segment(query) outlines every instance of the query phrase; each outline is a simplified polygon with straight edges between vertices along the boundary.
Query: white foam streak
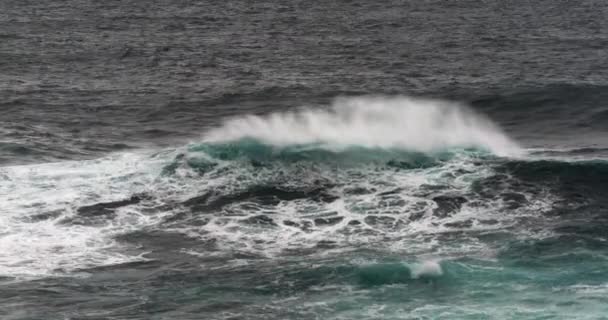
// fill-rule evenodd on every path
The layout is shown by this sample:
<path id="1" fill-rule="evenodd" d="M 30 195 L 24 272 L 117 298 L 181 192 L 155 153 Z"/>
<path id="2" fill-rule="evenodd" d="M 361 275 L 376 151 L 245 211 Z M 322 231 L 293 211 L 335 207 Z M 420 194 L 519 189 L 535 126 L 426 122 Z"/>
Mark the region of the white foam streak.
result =
<path id="1" fill-rule="evenodd" d="M 302 144 L 320 143 L 331 147 L 354 146 L 389 148 L 399 148 L 413 151 L 428 152 L 457 147 L 475 147 L 484 148 L 500 156 L 514 156 L 523 153 L 518 145 L 510 139 L 494 124 L 488 119 L 475 113 L 470 109 L 460 104 L 438 100 L 417 99 L 406 97 L 362 97 L 337 99 L 328 110 L 314 109 L 301 109 L 295 112 L 275 113 L 265 116 L 249 116 L 236 118 L 226 121 L 223 126 L 210 131 L 205 137 L 206 142 L 224 142 L 250 138 L 273 145 L 282 146 Z"/>
<path id="2" fill-rule="evenodd" d="M 118 219 L 114 222 L 102 225 L 77 225 L 61 223 L 61 219 L 76 215 L 75 210 L 80 206 L 93 204 L 98 202 L 122 200 L 130 194 L 145 191 L 158 175 L 163 161 L 152 161 L 148 155 L 130 154 L 123 154 L 95 160 L 43 164 L 27 166 L 3 167 L 0 171 L 0 203 L 3 207 L 0 219 L 0 276 L 12 276 L 20 278 L 36 277 L 43 275 L 60 275 L 62 271 L 70 271 L 75 269 L 126 262 L 140 259 L 139 257 L 126 255 L 117 251 L 113 236 L 130 228 L 139 228 L 155 222 L 130 214 L 130 221 L 123 223 Z M 57 213 L 56 218 L 39 219 L 35 216 L 48 214 L 52 217 Z"/>
<path id="3" fill-rule="evenodd" d="M 410 266 L 411 270 L 411 275 L 413 279 L 417 279 L 423 277 L 437 277 L 443 275 L 443 270 L 441 266 L 438 261 L 428 260 L 429 261 L 424 261 L 414 264 Z"/>

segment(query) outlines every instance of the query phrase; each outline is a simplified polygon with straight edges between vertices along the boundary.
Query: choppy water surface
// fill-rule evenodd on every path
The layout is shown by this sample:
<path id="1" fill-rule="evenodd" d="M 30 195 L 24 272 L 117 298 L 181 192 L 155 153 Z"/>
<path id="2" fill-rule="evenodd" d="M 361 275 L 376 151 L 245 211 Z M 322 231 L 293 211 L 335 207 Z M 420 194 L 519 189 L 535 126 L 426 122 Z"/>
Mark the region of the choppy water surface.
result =
<path id="1" fill-rule="evenodd" d="M 208 2 L 95 4 L 82 1 L 27 3 L 7 1 L 0 13 L 0 78 L 5 84 L 0 90 L 0 315 L 5 319 L 604 319 L 608 313 L 608 151 L 605 61 L 603 57 L 605 4 L 593 0 L 568 5 L 542 1 L 444 3 L 440 2 L 376 4 L 354 1 L 337 4 Z"/>

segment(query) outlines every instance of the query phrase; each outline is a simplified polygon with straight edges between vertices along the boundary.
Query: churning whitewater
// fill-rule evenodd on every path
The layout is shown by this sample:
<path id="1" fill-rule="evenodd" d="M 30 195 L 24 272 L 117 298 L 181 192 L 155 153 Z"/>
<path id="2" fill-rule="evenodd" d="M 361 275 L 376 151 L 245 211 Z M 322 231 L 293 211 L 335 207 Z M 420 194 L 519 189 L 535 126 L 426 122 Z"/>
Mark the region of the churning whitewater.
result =
<path id="1" fill-rule="evenodd" d="M 487 119 L 456 103 L 400 97 L 340 98 L 328 109 L 303 109 L 291 112 L 231 119 L 204 135 L 203 142 L 172 150 L 117 154 L 94 160 L 2 168 L 2 200 L 10 214 L 1 216 L 4 236 L 0 240 L 3 277 L 34 277 L 71 274 L 82 269 L 148 259 L 146 250 L 138 250 L 120 238 L 144 230 L 159 230 L 175 232 L 213 244 L 213 254 L 228 255 L 240 252 L 268 257 L 279 257 L 301 249 L 316 254 L 378 246 L 380 240 L 387 249 L 434 255 L 436 246 L 448 255 L 482 250 L 483 244 L 466 242 L 442 246 L 438 235 L 451 229 L 480 230 L 517 223 L 517 215 L 502 216 L 508 198 L 518 200 L 526 210 L 544 208 L 546 198 L 531 194 L 485 197 L 483 193 L 501 190 L 473 190 L 473 183 L 495 174 L 492 165 L 500 160 L 494 155 L 522 155 L 522 150 Z M 186 250 L 191 254 L 206 254 L 196 247 Z"/>
<path id="2" fill-rule="evenodd" d="M 377 320 L 608 319 L 608 64 L 606 57 L 608 0 L 560 1 L 547 0 L 421 1 L 278 1 L 274 0 L 170 1 L 0 0 L 0 320 L 174 319 L 179 320 Z"/>
<path id="3" fill-rule="evenodd" d="M 588 222 L 602 218 L 596 211 L 601 194 L 587 193 L 586 186 L 601 185 L 598 177 L 608 173 L 606 160 L 555 159 L 555 150 L 534 150 L 529 155 L 490 121 L 460 103 L 404 97 L 341 98 L 325 108 L 301 108 L 294 111 L 232 118 L 204 134 L 201 141 L 173 149 L 115 153 L 100 159 L 1 167 L 0 199 L 7 212 L 1 216 L 0 276 L 16 284 L 58 278 L 95 282 L 101 271 L 141 269 L 181 261 L 160 272 L 186 277 L 199 269 L 231 286 L 259 288 L 248 296 L 257 300 L 275 292 L 292 298 L 271 300 L 254 306 L 292 311 L 294 301 L 303 314 L 334 314 L 342 305 L 373 304 L 375 295 L 387 296 L 381 314 L 399 314 L 404 304 L 422 318 L 446 310 L 432 302 L 427 309 L 418 309 L 416 300 L 401 300 L 402 289 L 430 298 L 435 290 L 468 292 L 459 296 L 461 307 L 448 314 L 464 318 L 477 313 L 469 307 L 485 289 L 504 292 L 495 313 L 501 317 L 520 312 L 503 302 L 518 299 L 524 289 L 530 299 L 540 299 L 545 289 L 542 281 L 524 285 L 530 279 L 553 279 L 554 274 L 526 268 L 526 249 L 541 263 L 573 258 L 572 263 L 582 261 L 591 272 L 602 265 L 593 248 L 579 242 L 566 257 L 557 252 L 517 248 L 531 246 L 548 246 L 581 232 L 569 223 L 572 211 L 584 214 Z M 556 295 L 564 303 L 559 312 L 576 314 L 567 301 L 574 294 L 598 298 L 607 290 L 591 278 L 584 288 L 567 279 Z M 213 293 L 209 301 L 230 299 L 236 291 L 215 287 L 213 280 L 202 289 Z M 371 310 L 360 318 L 376 318 L 380 311 Z M 533 309 L 525 314 L 534 315 L 544 311 Z M 586 228 L 583 232 L 588 235 L 599 231 Z M 567 273 L 579 267 L 572 265 L 563 270 Z M 335 290 L 346 293 L 336 300 Z M 355 310 L 347 306 L 346 318 Z M 244 277 L 254 271 L 259 277 Z"/>
<path id="4" fill-rule="evenodd" d="M 550 276 L 518 269 L 519 246 L 556 242 L 580 231 L 568 226 L 568 211 L 585 212 L 586 220 L 603 219 L 595 212 L 599 196 L 584 191 L 587 186 L 601 185 L 598 177 L 608 173 L 606 160 L 555 159 L 555 150 L 534 150 L 529 155 L 485 117 L 458 103 L 401 97 L 340 98 L 326 108 L 302 108 L 288 112 L 232 118 L 203 135 L 201 141 L 174 149 L 119 153 L 98 159 L 1 168 L 0 200 L 8 213 L 1 216 L 0 276 L 18 282 L 57 278 L 93 279 L 99 270 L 154 265 L 166 260 L 196 261 L 195 266 L 219 277 L 252 269 L 264 276 L 252 286 L 281 292 L 293 286 L 318 294 L 305 302 L 304 309 L 317 315 L 327 312 L 319 303 L 342 304 L 325 296 L 336 290 L 347 290 L 356 303 L 358 290 L 400 290 L 416 290 L 425 296 L 432 287 L 466 287 L 465 279 L 503 289 L 507 300 L 519 296 L 523 279 Z M 541 282 L 526 289 L 532 300 L 544 291 Z M 566 301 L 570 291 L 589 293 L 582 287 L 567 287 L 558 295 Z M 591 280 L 592 298 L 604 293 L 606 288 Z M 291 309 L 289 300 L 272 300 L 272 308 Z M 595 249 L 573 250 L 573 259 L 583 259 Z M 472 287 L 461 303 L 472 303 L 479 288 Z M 548 251 L 538 259 L 570 259 Z M 515 312 L 510 307 L 499 308 L 495 313 L 506 316 Z M 452 314 L 464 316 L 475 314 L 471 309 L 458 309 Z M 389 314 L 399 313 L 400 303 L 390 302 Z M 421 316 L 437 313 L 437 308 L 418 310 Z M 230 297 L 232 290 L 219 291 L 220 299 Z M 271 277 L 275 269 L 284 271 L 278 280 Z M 572 308 L 559 311 L 574 314 Z M 363 317 L 376 318 L 376 312 Z M 531 272 L 521 279 L 520 272 Z"/>

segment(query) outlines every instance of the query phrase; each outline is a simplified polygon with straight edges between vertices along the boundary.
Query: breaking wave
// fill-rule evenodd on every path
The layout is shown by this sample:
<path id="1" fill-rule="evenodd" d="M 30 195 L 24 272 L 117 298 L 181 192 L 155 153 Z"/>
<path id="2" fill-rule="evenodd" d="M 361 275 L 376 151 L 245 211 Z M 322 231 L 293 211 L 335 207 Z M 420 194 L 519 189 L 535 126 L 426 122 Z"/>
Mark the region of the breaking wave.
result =
<path id="1" fill-rule="evenodd" d="M 432 100 L 375 97 L 337 100 L 328 110 L 312 109 L 232 119 L 205 135 L 203 141 L 174 149 L 136 153 L 121 153 L 98 159 L 0 168 L 0 200 L 8 211 L 0 219 L 1 277 L 34 277 L 71 274 L 75 271 L 107 265 L 153 260 L 167 253 L 166 243 L 171 243 L 171 254 L 228 259 L 243 257 L 293 259 L 303 256 L 323 257 L 356 250 L 379 249 L 406 255 L 406 259 L 429 254 L 440 259 L 470 255 L 491 255 L 503 232 L 543 237 L 564 222 L 552 217 L 584 212 L 591 221 L 600 221 L 606 198 L 606 161 L 561 161 L 544 159 L 545 153 L 515 158 L 499 156 L 521 156 L 522 150 L 489 120 L 458 104 Z M 362 267 L 357 272 L 363 284 L 388 283 L 440 277 L 450 273 L 443 262 L 425 260 L 417 264 Z M 567 230 L 602 233 L 603 229 L 569 225 Z M 558 157 L 571 157 L 571 152 Z"/>
<path id="2" fill-rule="evenodd" d="M 338 99 L 327 109 L 302 109 L 295 111 L 259 116 L 252 115 L 228 120 L 223 125 L 208 132 L 204 137 L 205 142 L 218 144 L 246 139 L 251 139 L 264 144 L 281 147 L 297 145 L 314 145 L 325 148 L 338 149 L 354 146 L 373 148 L 390 148 L 421 152 L 432 152 L 453 148 L 476 148 L 485 149 L 499 156 L 514 156 L 523 154 L 521 148 L 488 119 L 461 104 L 438 100 L 417 99 L 406 97 L 360 97 Z"/>

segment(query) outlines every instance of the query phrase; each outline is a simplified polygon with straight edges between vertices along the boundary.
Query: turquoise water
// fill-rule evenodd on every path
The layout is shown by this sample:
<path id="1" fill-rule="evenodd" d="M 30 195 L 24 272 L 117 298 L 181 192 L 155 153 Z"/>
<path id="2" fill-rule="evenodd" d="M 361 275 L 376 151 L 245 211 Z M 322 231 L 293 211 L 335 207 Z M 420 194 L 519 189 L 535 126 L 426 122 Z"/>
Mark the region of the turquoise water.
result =
<path id="1" fill-rule="evenodd" d="M 608 319 L 608 250 L 605 179 L 608 169 L 605 160 L 556 159 L 533 153 L 521 158 L 499 157 L 482 148 L 452 148 L 434 152 L 415 152 L 400 149 L 347 146 L 332 147 L 316 144 L 275 147 L 249 140 L 223 144 L 204 143 L 160 152 L 116 156 L 92 161 L 7 168 L 5 188 L 20 196 L 5 194 L 5 200 L 18 215 L 4 217 L 9 227 L 20 232 L 6 238 L 11 253 L 4 266 L 2 311 L 14 319 L 42 319 L 51 311 L 60 319 L 127 319 L 133 318 L 174 319 Z M 10 297 L 15 291 L 24 299 L 16 301 Z M 33 198 L 45 201 L 32 206 Z"/>
<path id="2" fill-rule="evenodd" d="M 254 241 L 250 247 L 232 243 L 227 265 L 221 264 L 209 271 L 207 285 L 193 285 L 177 296 L 187 300 L 200 298 L 205 307 L 230 310 L 209 312 L 206 316 L 219 318 L 360 319 L 608 319 L 608 249 L 604 226 L 603 208 L 596 195 L 605 192 L 600 189 L 584 194 L 589 187 L 602 185 L 600 174 L 608 169 L 603 161 L 564 162 L 556 160 L 512 160 L 494 157 L 482 150 L 466 149 L 428 153 L 416 153 L 385 149 L 351 148 L 330 151 L 313 145 L 277 149 L 250 141 L 235 145 L 199 145 L 190 147 L 187 164 L 207 172 L 222 162 L 239 163 L 238 170 L 253 171 L 265 177 L 265 169 L 295 178 L 303 165 L 308 173 L 321 169 L 331 182 L 323 188 L 338 190 L 349 213 L 341 220 L 327 233 L 314 228 L 285 238 L 280 253 L 267 257 L 280 240 L 282 215 L 268 211 L 269 220 L 255 220 L 253 232 L 259 232 L 259 236 L 241 237 L 241 241 Z M 440 210 L 443 199 L 433 198 L 437 206 L 421 225 L 410 214 L 409 229 L 399 217 L 410 204 L 389 197 L 391 193 L 421 198 L 437 189 L 448 199 L 447 208 L 460 212 L 445 213 Z M 410 188 L 396 184 L 394 190 L 391 180 L 401 175 L 408 178 L 424 176 L 424 182 Z M 356 199 L 369 193 L 388 200 L 364 204 Z M 302 210 L 341 211 L 334 206 L 328 209 L 310 204 Z M 371 185 L 388 191 L 348 191 Z M 246 194 L 254 197 L 274 191 L 257 189 Z M 288 226 L 300 226 L 304 221 L 291 216 Z M 294 185 L 281 179 L 271 179 L 263 183 Z M 459 200 L 459 195 L 467 198 L 461 207 L 448 207 Z M 316 185 L 320 182 L 303 179 L 296 182 L 302 185 Z M 401 166 L 395 166 L 393 159 L 400 159 Z M 224 175 L 231 171 L 223 167 Z M 246 185 L 242 175 L 239 181 Z"/>
<path id="3" fill-rule="evenodd" d="M 204 305 L 205 315 L 212 318 L 239 318 L 242 314 L 252 319 L 275 318 L 306 319 L 604 319 L 608 313 L 608 286 L 605 271 L 607 262 L 605 250 L 594 250 L 585 246 L 582 239 L 571 239 L 570 245 L 558 237 L 542 240 L 506 241 L 493 258 L 484 259 L 467 257 L 432 260 L 405 259 L 401 256 L 368 252 L 352 252 L 335 257 L 319 259 L 305 259 L 279 262 L 249 261 L 231 268 L 222 268 L 210 272 L 209 278 L 204 281 L 190 282 L 178 292 L 162 292 L 158 295 L 169 294 L 174 301 Z M 214 307 L 231 311 L 216 313 Z"/>

